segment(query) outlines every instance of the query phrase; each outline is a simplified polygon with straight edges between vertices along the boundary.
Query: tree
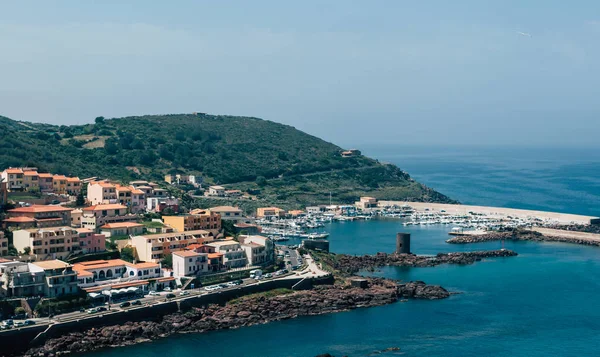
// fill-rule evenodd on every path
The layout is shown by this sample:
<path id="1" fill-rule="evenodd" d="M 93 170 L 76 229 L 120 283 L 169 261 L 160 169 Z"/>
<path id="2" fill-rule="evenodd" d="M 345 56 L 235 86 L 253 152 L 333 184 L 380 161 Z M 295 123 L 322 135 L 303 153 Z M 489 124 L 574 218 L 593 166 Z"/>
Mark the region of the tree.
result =
<path id="1" fill-rule="evenodd" d="M 263 176 L 258 176 L 256 179 L 256 184 L 262 187 L 263 185 L 264 187 L 267 183 L 267 181 L 265 177 Z"/>
<path id="2" fill-rule="evenodd" d="M 125 247 L 121 249 L 120 255 L 121 259 L 126 261 L 129 262 L 133 262 L 135 258 L 133 248 L 131 247 Z"/>
<path id="3" fill-rule="evenodd" d="M 162 267 L 165 268 L 172 268 L 172 254 L 167 254 L 161 261 Z"/>
<path id="4" fill-rule="evenodd" d="M 83 193 L 83 191 L 80 191 L 77 196 L 76 201 L 76 205 L 79 206 L 84 206 L 85 204 L 85 199 Z"/>
<path id="5" fill-rule="evenodd" d="M 23 251 L 25 255 L 30 255 L 31 252 L 31 248 L 28 246 L 27 246 L 23 248 Z"/>
<path id="6" fill-rule="evenodd" d="M 100 116 L 95 118 L 95 122 L 96 124 L 100 124 L 104 123 L 105 119 L 103 116 Z"/>

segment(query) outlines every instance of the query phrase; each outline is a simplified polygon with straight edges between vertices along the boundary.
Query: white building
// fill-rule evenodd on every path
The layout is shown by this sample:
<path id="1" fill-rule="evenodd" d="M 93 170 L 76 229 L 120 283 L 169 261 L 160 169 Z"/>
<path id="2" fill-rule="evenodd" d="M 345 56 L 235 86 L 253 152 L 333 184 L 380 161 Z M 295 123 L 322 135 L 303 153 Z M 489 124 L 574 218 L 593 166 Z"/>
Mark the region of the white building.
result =
<path id="1" fill-rule="evenodd" d="M 171 253 L 172 255 L 173 275 L 176 277 L 189 276 L 193 276 L 208 272 L 208 253 L 201 253 L 189 250 L 184 250 Z"/>
<path id="2" fill-rule="evenodd" d="M 225 196 L 225 188 L 221 186 L 210 186 L 207 194 L 208 196 L 223 197 Z"/>
<path id="3" fill-rule="evenodd" d="M 248 260 L 248 264 L 253 266 L 260 265 L 265 265 L 274 261 L 274 245 L 272 240 L 266 237 L 257 235 L 248 235 L 244 236 L 239 236 L 240 245 L 245 252 Z"/>
<path id="4" fill-rule="evenodd" d="M 218 241 L 214 241 L 206 244 L 206 245 L 214 248 L 216 253 L 223 253 L 223 263 L 226 267 L 228 269 L 245 267 L 248 263 L 247 256 L 245 251 L 237 241 L 233 240 L 222 240 Z"/>

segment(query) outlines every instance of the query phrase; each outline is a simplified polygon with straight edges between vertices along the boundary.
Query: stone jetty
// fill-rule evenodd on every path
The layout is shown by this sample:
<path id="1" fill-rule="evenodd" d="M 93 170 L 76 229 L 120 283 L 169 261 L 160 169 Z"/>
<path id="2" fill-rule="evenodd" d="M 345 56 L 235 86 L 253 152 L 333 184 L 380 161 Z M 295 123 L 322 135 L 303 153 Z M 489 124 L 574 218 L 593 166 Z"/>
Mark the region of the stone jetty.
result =
<path id="1" fill-rule="evenodd" d="M 427 256 L 411 254 L 379 253 L 372 255 L 355 256 L 343 254 L 333 254 L 321 256 L 325 263 L 331 266 L 336 270 L 344 274 L 354 274 L 361 270 L 373 270 L 378 267 L 387 266 L 422 267 L 431 267 L 443 264 L 452 264 L 467 265 L 486 258 L 495 258 L 516 256 L 517 254 L 513 250 L 497 250 L 466 252 L 446 253 L 440 253 L 434 256 Z"/>
<path id="2" fill-rule="evenodd" d="M 486 234 L 476 235 L 469 235 L 457 236 L 447 240 L 446 242 L 452 244 L 465 244 L 485 242 L 505 240 L 517 241 L 552 242 L 560 242 L 585 245 L 600 246 L 600 238 L 598 235 L 584 232 L 570 231 L 540 228 L 536 230 L 517 230 L 501 232 L 491 232 Z"/>

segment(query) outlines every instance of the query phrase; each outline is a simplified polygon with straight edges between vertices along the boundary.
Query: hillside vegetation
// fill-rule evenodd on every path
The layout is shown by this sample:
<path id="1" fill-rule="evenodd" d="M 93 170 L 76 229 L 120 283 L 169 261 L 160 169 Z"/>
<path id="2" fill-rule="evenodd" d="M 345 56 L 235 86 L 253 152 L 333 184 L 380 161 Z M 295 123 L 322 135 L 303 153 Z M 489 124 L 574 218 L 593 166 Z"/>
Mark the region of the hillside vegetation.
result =
<path id="1" fill-rule="evenodd" d="M 263 197 L 273 201 L 297 202 L 301 204 L 329 201 L 329 192 L 340 201 L 349 202 L 366 193 L 379 198 L 450 202 L 447 197 L 413 181 L 408 174 L 394 166 L 381 164 L 377 161 L 363 156 L 344 158 L 340 156 L 342 148 L 288 126 L 256 118 L 198 114 L 154 115 L 109 119 L 99 118 L 92 124 L 73 126 L 60 126 L 16 121 L 0 116 L 0 167 L 29 165 L 38 167 L 43 171 L 86 177 L 97 176 L 125 181 L 142 178 L 160 182 L 166 173 L 181 173 L 201 175 L 208 182 L 243 189 L 259 189 Z"/>

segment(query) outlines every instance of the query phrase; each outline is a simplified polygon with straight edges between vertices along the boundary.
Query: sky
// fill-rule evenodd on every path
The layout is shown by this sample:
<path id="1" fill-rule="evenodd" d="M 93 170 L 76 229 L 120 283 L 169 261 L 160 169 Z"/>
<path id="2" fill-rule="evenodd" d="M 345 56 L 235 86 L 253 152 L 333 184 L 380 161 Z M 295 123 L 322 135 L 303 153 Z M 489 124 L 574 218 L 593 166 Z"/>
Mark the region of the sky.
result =
<path id="1" fill-rule="evenodd" d="M 575 2 L 549 0 L 447 1 L 326 1 L 181 1 L 16 1 L 0 0 L 0 114 L 14 119 L 57 124 L 91 123 L 96 116 L 117 117 L 134 115 L 197 112 L 252 116 L 287 124 L 337 144 L 358 147 L 369 144 L 444 145 L 472 145 L 595 146 L 600 129 L 600 102 L 597 97 L 600 75 L 600 1 L 582 0 Z"/>

